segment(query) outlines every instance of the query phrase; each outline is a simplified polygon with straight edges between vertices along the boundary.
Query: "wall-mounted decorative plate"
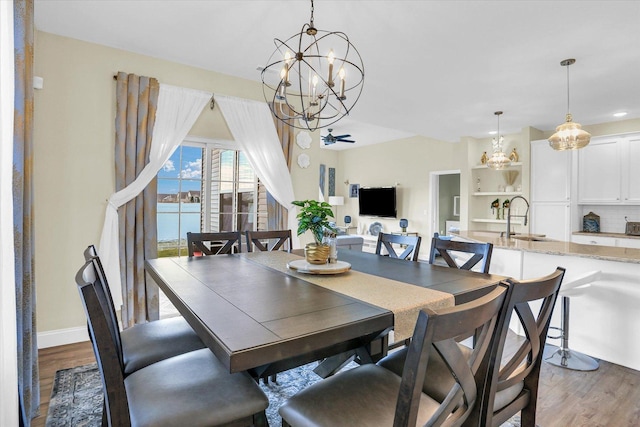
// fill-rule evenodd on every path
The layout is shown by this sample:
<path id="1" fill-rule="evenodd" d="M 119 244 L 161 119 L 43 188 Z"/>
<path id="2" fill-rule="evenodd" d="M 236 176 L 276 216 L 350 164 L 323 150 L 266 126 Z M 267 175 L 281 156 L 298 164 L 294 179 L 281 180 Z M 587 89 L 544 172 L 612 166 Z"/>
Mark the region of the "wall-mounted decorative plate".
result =
<path id="1" fill-rule="evenodd" d="M 373 222 L 369 227 L 369 231 L 371 235 L 376 236 L 381 232 L 382 232 L 383 227 L 381 223 L 379 222 Z"/>
<path id="2" fill-rule="evenodd" d="M 301 131 L 297 134 L 296 138 L 296 142 L 299 147 L 303 149 L 309 149 L 311 145 L 312 139 L 308 132 L 304 131 Z"/>
<path id="3" fill-rule="evenodd" d="M 308 155 L 303 153 L 304 154 L 300 154 L 297 159 L 298 166 L 301 168 L 307 168 L 310 164 L 310 159 Z"/>

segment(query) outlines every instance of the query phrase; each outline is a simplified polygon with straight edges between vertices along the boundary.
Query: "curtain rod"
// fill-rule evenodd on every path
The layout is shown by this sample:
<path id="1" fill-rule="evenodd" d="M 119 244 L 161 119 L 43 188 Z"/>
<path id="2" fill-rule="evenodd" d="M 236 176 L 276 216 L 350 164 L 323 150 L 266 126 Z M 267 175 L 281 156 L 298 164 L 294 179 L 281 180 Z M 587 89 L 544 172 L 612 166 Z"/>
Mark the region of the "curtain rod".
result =
<path id="1" fill-rule="evenodd" d="M 212 96 L 210 103 L 210 109 L 213 110 L 215 105 L 214 97 Z M 117 80 L 117 75 L 113 75 L 113 79 L 114 81 Z"/>

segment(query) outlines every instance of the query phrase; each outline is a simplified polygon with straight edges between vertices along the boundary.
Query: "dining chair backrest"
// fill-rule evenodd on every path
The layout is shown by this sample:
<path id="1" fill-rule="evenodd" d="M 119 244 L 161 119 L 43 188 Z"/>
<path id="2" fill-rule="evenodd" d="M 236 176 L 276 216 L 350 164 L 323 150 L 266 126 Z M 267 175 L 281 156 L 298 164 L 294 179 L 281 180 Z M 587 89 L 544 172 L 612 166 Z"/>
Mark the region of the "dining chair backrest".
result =
<path id="1" fill-rule="evenodd" d="M 115 343 L 118 350 L 118 355 L 121 365 L 124 366 L 124 359 L 119 326 L 115 306 L 103 267 L 94 245 L 89 245 L 85 250 L 83 254 L 86 262 L 93 261 L 95 270 L 97 277 L 95 283 L 99 288 L 96 289 L 96 294 L 103 310 L 108 319 L 108 326 Z"/>
<path id="2" fill-rule="evenodd" d="M 99 298 L 99 291 L 102 286 L 101 280 L 97 271 L 94 259 L 90 259 L 81 267 L 76 276 L 76 281 L 88 323 L 92 344 L 103 383 L 105 413 L 102 418 L 107 420 L 109 426 L 130 426 L 129 408 L 124 383 L 124 373 L 121 360 L 121 353 L 112 335 L 109 316 Z"/>
<path id="3" fill-rule="evenodd" d="M 414 261 L 418 261 L 419 252 L 421 240 L 421 236 L 409 236 L 394 234 L 384 233 L 380 232 L 378 235 L 375 254 L 382 255 L 382 248 L 384 247 L 388 253 L 389 257 L 409 260 Z M 400 253 L 396 252 L 396 247 L 393 246 L 394 244 L 399 245 Z"/>
<path id="4" fill-rule="evenodd" d="M 470 302 L 435 312 L 423 309 L 419 314 L 403 368 L 399 395 L 396 407 L 394 426 L 416 426 L 419 404 L 425 381 L 429 378 L 429 353 L 435 350 L 445 362 L 446 367 L 456 381 L 427 425 L 461 425 L 472 413 L 480 403 L 486 380 L 486 376 L 502 325 L 506 316 L 504 302 L 509 298 L 510 288 L 503 283 L 488 294 Z M 475 331 L 477 336 L 476 343 L 470 354 L 464 354 L 456 340 L 459 336 L 464 336 Z"/>
<path id="5" fill-rule="evenodd" d="M 431 243 L 431 249 L 429 259 L 429 264 L 434 264 L 436 260 L 436 256 L 439 254 L 449 267 L 465 270 L 470 270 L 479 264 L 479 272 L 484 273 L 488 273 L 489 271 L 493 245 L 488 243 L 457 241 L 448 239 L 441 239 L 437 232 L 435 233 Z"/>
<path id="6" fill-rule="evenodd" d="M 291 230 L 273 230 L 271 231 L 246 231 L 246 241 L 248 252 L 252 252 L 254 247 L 260 251 L 268 251 L 285 250 L 290 253 L 292 249 L 292 235 Z"/>
<path id="7" fill-rule="evenodd" d="M 493 363 L 488 369 L 488 383 L 481 407 L 480 425 L 493 426 L 500 426 L 516 413 L 521 412 L 521 426 L 535 427 L 536 402 L 540 370 L 544 347 L 551 317 L 565 272 L 564 268 L 558 267 L 552 274 L 536 279 L 520 281 L 513 279 L 506 280 L 512 289 L 512 296 L 507 302 L 507 316 L 499 336 Z M 505 357 L 509 331 L 509 325 L 515 312 L 524 331 L 524 336 L 518 338 Z M 535 301 L 540 307 L 535 316 L 529 303 Z M 512 397 L 507 400 L 505 396 Z"/>
<path id="8" fill-rule="evenodd" d="M 202 255 L 213 255 L 228 254 L 242 252 L 242 235 L 240 231 L 222 232 L 200 233 L 187 232 L 188 256 L 192 257 L 197 254 Z"/>

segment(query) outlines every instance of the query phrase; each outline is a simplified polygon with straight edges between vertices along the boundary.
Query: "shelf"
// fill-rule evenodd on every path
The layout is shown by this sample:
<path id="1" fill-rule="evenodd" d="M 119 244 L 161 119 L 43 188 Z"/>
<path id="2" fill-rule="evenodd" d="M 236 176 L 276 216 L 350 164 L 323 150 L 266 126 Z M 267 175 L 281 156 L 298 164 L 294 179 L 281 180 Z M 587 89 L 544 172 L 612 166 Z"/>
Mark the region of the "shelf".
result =
<path id="1" fill-rule="evenodd" d="M 507 220 L 488 219 L 480 218 L 475 218 L 471 220 L 471 222 L 484 223 L 506 224 Z M 518 220 L 513 220 L 512 219 L 511 224 L 518 225 L 522 225 L 522 221 Z"/>
<path id="2" fill-rule="evenodd" d="M 473 196 L 513 196 L 522 195 L 522 192 L 499 192 L 495 191 L 497 192 L 475 192 L 474 191 Z"/>
<path id="3" fill-rule="evenodd" d="M 513 162 L 505 169 L 507 169 L 511 167 L 522 166 L 522 162 Z M 477 166 L 473 166 L 472 169 L 489 169 L 487 165 L 475 165 Z"/>

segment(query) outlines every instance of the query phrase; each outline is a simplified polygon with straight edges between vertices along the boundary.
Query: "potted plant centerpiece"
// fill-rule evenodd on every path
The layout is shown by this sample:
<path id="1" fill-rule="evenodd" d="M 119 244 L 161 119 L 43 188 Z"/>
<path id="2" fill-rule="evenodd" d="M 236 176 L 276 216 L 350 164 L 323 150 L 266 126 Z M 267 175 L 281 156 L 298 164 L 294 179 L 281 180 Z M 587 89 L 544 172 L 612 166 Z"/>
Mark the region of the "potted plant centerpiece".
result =
<path id="1" fill-rule="evenodd" d="M 305 246 L 305 255 L 308 262 L 312 264 L 326 264 L 328 259 L 330 250 L 329 245 L 323 243 L 323 237 L 326 230 L 337 232 L 330 224 L 329 218 L 333 218 L 333 213 L 329 204 L 325 202 L 320 202 L 313 200 L 292 201 L 292 203 L 300 209 L 297 215 L 298 223 L 298 227 L 297 234 L 298 236 L 310 229 L 314 237 L 314 243 L 310 243 Z"/>

